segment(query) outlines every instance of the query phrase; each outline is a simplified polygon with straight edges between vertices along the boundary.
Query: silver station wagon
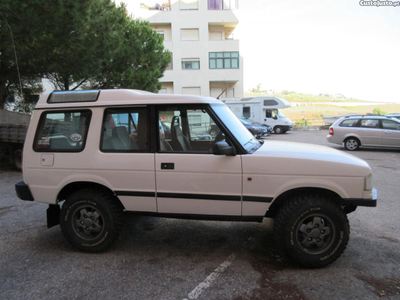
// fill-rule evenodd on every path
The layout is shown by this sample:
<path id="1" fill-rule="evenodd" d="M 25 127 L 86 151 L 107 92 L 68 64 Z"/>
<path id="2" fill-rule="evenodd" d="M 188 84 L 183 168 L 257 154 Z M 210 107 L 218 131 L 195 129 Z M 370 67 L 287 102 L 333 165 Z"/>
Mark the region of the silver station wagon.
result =
<path id="1" fill-rule="evenodd" d="M 351 116 L 341 118 L 334 123 L 330 128 L 327 138 L 330 143 L 342 145 L 343 144 L 346 149 L 352 151 L 356 150 L 360 147 L 383 147 L 400 148 L 400 120 L 386 116 Z"/>

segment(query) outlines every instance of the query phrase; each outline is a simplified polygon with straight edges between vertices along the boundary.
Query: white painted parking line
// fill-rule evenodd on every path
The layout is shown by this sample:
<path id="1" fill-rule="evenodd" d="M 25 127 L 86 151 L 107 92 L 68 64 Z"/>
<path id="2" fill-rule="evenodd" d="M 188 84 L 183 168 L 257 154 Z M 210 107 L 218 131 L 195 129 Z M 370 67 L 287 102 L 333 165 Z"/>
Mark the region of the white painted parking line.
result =
<path id="1" fill-rule="evenodd" d="M 225 269 L 229 267 L 232 263 L 236 256 L 235 252 L 229 256 L 227 260 L 225 261 L 217 268 L 202 282 L 194 289 L 189 293 L 188 298 L 182 299 L 185 300 L 194 300 L 198 298 L 201 293 L 205 290 L 217 279 L 219 275 L 225 271 Z"/>

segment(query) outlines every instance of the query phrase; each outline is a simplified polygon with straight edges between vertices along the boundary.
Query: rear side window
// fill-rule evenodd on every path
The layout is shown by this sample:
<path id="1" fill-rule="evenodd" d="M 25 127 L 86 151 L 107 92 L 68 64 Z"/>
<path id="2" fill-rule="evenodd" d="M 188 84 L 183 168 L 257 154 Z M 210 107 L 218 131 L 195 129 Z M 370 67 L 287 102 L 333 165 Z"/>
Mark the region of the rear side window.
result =
<path id="1" fill-rule="evenodd" d="M 380 128 L 380 124 L 379 120 L 375 119 L 365 119 L 361 120 L 361 127 L 370 128 Z"/>
<path id="2" fill-rule="evenodd" d="M 149 136 L 148 111 L 146 107 L 133 107 L 131 108 L 126 108 L 106 109 L 103 120 L 101 142 L 100 149 L 104 152 L 149 152 Z"/>
<path id="3" fill-rule="evenodd" d="M 358 119 L 347 119 L 349 120 L 345 120 L 338 126 L 343 127 L 356 127 L 358 122 Z"/>
<path id="4" fill-rule="evenodd" d="M 79 152 L 84 149 L 92 112 L 89 110 L 80 111 L 47 112 L 42 113 L 33 146 L 34 151 L 39 152 Z"/>
<path id="5" fill-rule="evenodd" d="M 382 122 L 382 126 L 384 129 L 395 130 L 400 130 L 400 123 L 394 122 L 395 121 L 385 120 L 380 121 Z"/>

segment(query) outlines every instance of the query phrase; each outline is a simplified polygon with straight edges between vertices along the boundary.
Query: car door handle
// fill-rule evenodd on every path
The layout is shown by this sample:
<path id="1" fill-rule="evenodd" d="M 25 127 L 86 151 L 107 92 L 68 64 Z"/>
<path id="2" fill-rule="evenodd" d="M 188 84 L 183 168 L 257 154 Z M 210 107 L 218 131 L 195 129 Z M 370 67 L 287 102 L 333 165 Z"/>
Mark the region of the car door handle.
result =
<path id="1" fill-rule="evenodd" d="M 161 169 L 174 169 L 174 163 L 161 163 Z"/>

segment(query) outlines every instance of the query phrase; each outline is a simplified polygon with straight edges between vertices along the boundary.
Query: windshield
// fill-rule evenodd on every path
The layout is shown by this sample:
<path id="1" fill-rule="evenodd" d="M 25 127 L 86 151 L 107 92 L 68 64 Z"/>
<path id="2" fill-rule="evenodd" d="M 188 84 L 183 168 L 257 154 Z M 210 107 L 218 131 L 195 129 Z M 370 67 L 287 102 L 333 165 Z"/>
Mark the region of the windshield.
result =
<path id="1" fill-rule="evenodd" d="M 240 121 L 226 105 L 211 105 L 213 110 L 228 129 L 234 136 L 247 152 L 252 153 L 258 149 L 262 145 L 246 128 Z"/>
<path id="2" fill-rule="evenodd" d="M 285 118 L 285 115 L 278 109 L 274 110 L 274 112 L 281 118 Z"/>

